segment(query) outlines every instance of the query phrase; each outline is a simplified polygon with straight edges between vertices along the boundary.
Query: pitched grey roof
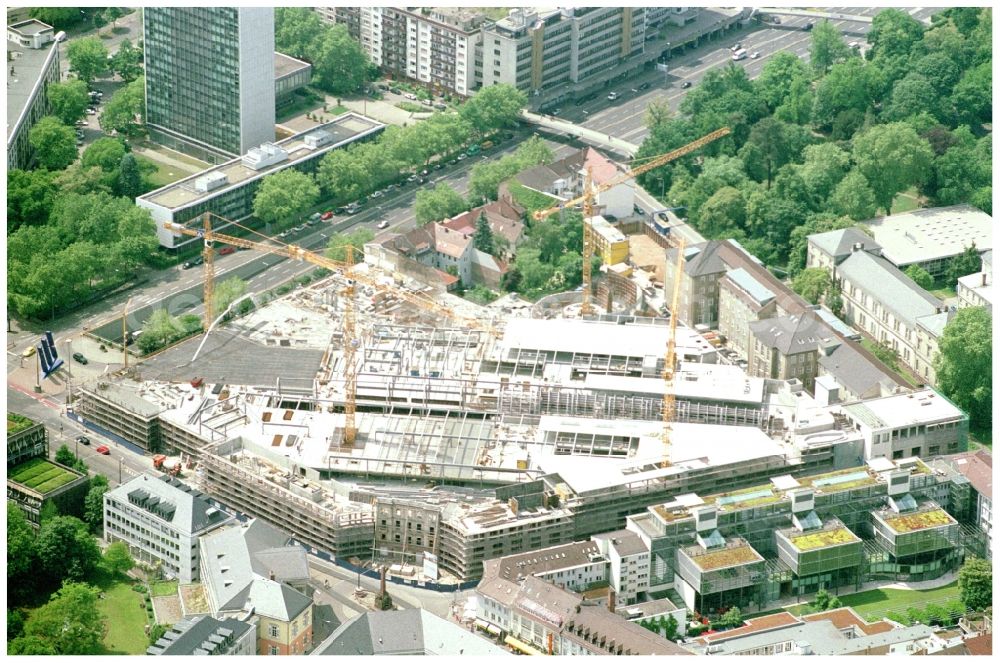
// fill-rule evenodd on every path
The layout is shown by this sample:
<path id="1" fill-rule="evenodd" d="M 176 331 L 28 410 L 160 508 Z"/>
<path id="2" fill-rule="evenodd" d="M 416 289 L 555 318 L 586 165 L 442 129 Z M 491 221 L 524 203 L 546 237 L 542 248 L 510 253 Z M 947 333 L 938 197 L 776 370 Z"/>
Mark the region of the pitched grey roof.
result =
<path id="1" fill-rule="evenodd" d="M 343 624 L 314 649 L 313 655 L 399 655 L 412 654 L 465 656 L 486 655 L 507 655 L 506 650 L 463 628 L 422 609 L 363 613 Z"/>
<path id="2" fill-rule="evenodd" d="M 285 584 L 277 581 L 261 578 L 257 578 L 251 583 L 246 606 L 251 607 L 259 614 L 284 621 L 290 621 L 294 619 L 313 602 L 300 592 Z"/>
<path id="3" fill-rule="evenodd" d="M 915 327 L 917 318 L 937 313 L 942 302 L 921 288 L 902 272 L 885 259 L 862 251 L 855 251 L 838 268 L 838 273 L 872 297 L 910 327 Z"/>
<path id="4" fill-rule="evenodd" d="M 158 478 L 143 474 L 108 492 L 118 501 L 129 502 L 129 494 L 141 499 L 143 508 L 152 516 L 161 520 L 172 528 L 191 536 L 197 536 L 232 519 L 232 516 L 212 506 L 204 494 L 173 477 L 165 475 Z"/>
<path id="5" fill-rule="evenodd" d="M 223 654 L 227 653 L 230 647 L 255 625 L 233 618 L 221 620 L 206 615 L 182 620 L 173 626 L 169 631 L 147 650 L 147 654 L 158 655 L 168 655 Z M 218 647 L 227 641 L 228 645 L 217 651 Z"/>
<path id="6" fill-rule="evenodd" d="M 719 254 L 719 250 L 723 243 L 719 240 L 711 240 L 706 242 L 685 246 L 685 273 L 692 277 L 721 273 L 726 271 L 726 266 Z M 670 260 L 676 260 L 677 248 L 667 250 L 666 254 Z"/>
<path id="7" fill-rule="evenodd" d="M 938 338 L 942 335 L 947 324 L 954 316 L 957 312 L 949 310 L 940 313 L 930 314 L 917 318 L 917 324 L 928 331 L 933 337 Z"/>
<path id="8" fill-rule="evenodd" d="M 783 355 L 796 354 L 816 349 L 821 344 L 833 338 L 833 334 L 815 311 L 808 311 L 799 316 L 784 316 L 751 322 L 749 326 L 753 336 L 768 347 L 776 349 Z"/>
<path id="9" fill-rule="evenodd" d="M 820 353 L 818 362 L 825 372 L 833 377 L 853 393 L 864 395 L 877 386 L 881 389 L 891 390 L 898 386 L 906 386 L 902 379 L 881 368 L 877 359 L 859 346 L 848 342 L 843 342 L 835 344 L 828 354 Z"/>
<path id="10" fill-rule="evenodd" d="M 851 253 L 853 246 L 857 243 L 861 243 L 866 251 L 882 248 L 872 237 L 855 227 L 851 227 L 810 235 L 808 237 L 808 241 L 827 254 L 837 258 Z"/>
<path id="11" fill-rule="evenodd" d="M 581 606 L 580 611 L 570 616 L 563 633 L 596 654 L 609 654 L 618 651 L 618 645 L 622 647 L 622 654 L 635 655 L 692 655 L 690 652 L 673 642 L 651 632 L 635 623 L 626 620 L 608 611 L 604 606 Z M 597 635 L 597 644 L 591 641 L 593 635 Z"/>

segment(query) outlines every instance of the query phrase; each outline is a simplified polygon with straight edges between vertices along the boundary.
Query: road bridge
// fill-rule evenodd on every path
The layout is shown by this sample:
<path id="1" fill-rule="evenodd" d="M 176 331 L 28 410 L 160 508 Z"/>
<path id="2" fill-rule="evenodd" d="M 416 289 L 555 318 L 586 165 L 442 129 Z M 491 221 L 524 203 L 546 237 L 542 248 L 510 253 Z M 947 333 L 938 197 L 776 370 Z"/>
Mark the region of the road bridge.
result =
<path id="1" fill-rule="evenodd" d="M 762 15 L 766 14 L 808 17 L 847 21 L 872 24 L 873 17 L 864 15 L 810 10 L 805 10 L 785 8 L 758 8 L 757 14 Z M 931 23 L 930 17 L 923 19 L 916 19 L 929 26 Z"/>
<path id="2" fill-rule="evenodd" d="M 524 110 L 521 114 L 522 121 L 554 131 L 572 135 L 582 140 L 616 152 L 630 158 L 637 153 L 640 146 L 598 131 L 593 130 L 552 116 L 543 115 Z"/>

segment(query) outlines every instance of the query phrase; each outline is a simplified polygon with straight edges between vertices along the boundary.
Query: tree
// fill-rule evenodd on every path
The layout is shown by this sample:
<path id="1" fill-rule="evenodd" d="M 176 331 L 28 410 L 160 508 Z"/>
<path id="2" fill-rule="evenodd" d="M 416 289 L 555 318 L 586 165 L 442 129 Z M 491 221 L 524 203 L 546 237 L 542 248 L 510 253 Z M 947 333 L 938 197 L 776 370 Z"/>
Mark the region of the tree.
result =
<path id="1" fill-rule="evenodd" d="M 149 353 L 172 342 L 176 338 L 182 336 L 184 332 L 179 320 L 168 313 L 166 309 L 156 309 L 143 325 L 142 334 L 137 342 L 142 353 Z"/>
<path id="2" fill-rule="evenodd" d="M 126 13 L 121 7 L 108 7 L 103 10 L 101 17 L 104 21 L 112 23 L 113 28 L 117 26 L 117 19 L 124 17 Z"/>
<path id="3" fill-rule="evenodd" d="M 108 70 L 108 51 L 97 36 L 92 36 L 68 41 L 67 50 L 67 55 L 70 65 L 70 70 L 75 73 L 78 78 L 88 84 Z"/>
<path id="4" fill-rule="evenodd" d="M 874 16 L 870 30 L 867 35 L 868 42 L 872 47 L 872 58 L 883 58 L 899 56 L 904 57 L 909 55 L 914 45 L 922 39 L 924 30 L 923 25 L 909 14 L 897 9 L 884 9 Z"/>
<path id="5" fill-rule="evenodd" d="M 136 565 L 130 552 L 128 545 L 122 541 L 117 541 L 110 544 L 103 553 L 103 565 L 112 576 L 124 575 Z"/>
<path id="6" fill-rule="evenodd" d="M 735 628 L 741 626 L 743 623 L 741 612 L 738 607 L 734 606 L 725 612 L 719 622 L 723 627 L 730 628 Z"/>
<path id="7" fill-rule="evenodd" d="M 339 201 L 356 200 L 363 192 L 368 190 L 370 178 L 356 152 L 352 147 L 347 149 L 332 150 L 321 160 L 316 177 L 326 196 Z"/>
<path id="8" fill-rule="evenodd" d="M 841 607 L 841 603 L 838 598 L 831 596 L 826 589 L 819 589 L 816 594 L 813 601 L 809 605 L 814 608 L 814 611 L 819 612 L 835 609 Z"/>
<path id="9" fill-rule="evenodd" d="M 83 519 L 89 526 L 92 532 L 99 533 L 102 531 L 104 510 L 103 501 L 104 494 L 108 491 L 108 481 L 105 476 L 98 474 L 91 478 L 90 483 L 90 487 L 84 499 L 84 506 Z"/>
<path id="10" fill-rule="evenodd" d="M 71 468 L 76 461 L 76 457 L 72 450 L 64 443 L 57 451 L 55 457 L 55 462 Z"/>
<path id="11" fill-rule="evenodd" d="M 143 75 L 138 78 L 116 92 L 106 104 L 99 118 L 99 123 L 103 131 L 110 133 L 116 132 L 131 135 L 137 133 L 145 115 L 145 80 Z"/>
<path id="12" fill-rule="evenodd" d="M 118 179 L 116 183 L 115 190 L 117 194 L 130 199 L 133 199 L 141 195 L 146 189 L 138 163 L 134 155 L 130 153 L 127 153 L 122 156 L 118 169 Z"/>
<path id="13" fill-rule="evenodd" d="M 790 84 L 800 80 L 808 81 L 809 71 L 803 59 L 788 51 L 780 51 L 768 58 L 760 74 L 753 83 L 758 95 L 773 112 L 785 102 L 790 92 Z"/>
<path id="14" fill-rule="evenodd" d="M 105 628 L 105 619 L 98 607 L 98 591 L 91 586 L 81 583 L 67 583 L 55 593 L 54 597 L 30 616 L 25 625 L 25 635 L 39 638 L 48 644 L 57 655 L 80 655 L 97 654 L 103 651 L 102 640 Z"/>
<path id="15" fill-rule="evenodd" d="M 902 122 L 874 126 L 855 138 L 852 155 L 857 166 L 872 188 L 877 204 L 888 214 L 895 196 L 909 187 L 923 183 L 929 176 L 933 153 L 927 141 L 916 134 L 912 127 Z"/>
<path id="16" fill-rule="evenodd" d="M 374 232 L 367 228 L 359 228 L 349 233 L 337 233 L 331 236 L 327 249 L 326 256 L 331 259 L 342 262 L 346 260 L 347 253 L 346 246 L 349 245 L 352 247 L 355 263 L 358 262 L 358 257 L 363 250 L 365 245 L 374 239 Z"/>
<path id="17" fill-rule="evenodd" d="M 741 191 L 728 185 L 717 190 L 700 208 L 698 230 L 710 239 L 731 237 L 735 233 L 745 231 L 746 219 L 746 202 Z"/>
<path id="18" fill-rule="evenodd" d="M 931 177 L 923 189 L 925 193 L 931 196 L 938 205 L 950 205 L 970 201 L 979 190 L 990 186 L 992 179 L 992 147 L 990 135 L 977 140 L 967 126 L 961 126 L 948 136 L 954 141 L 934 161 Z"/>
<path id="19" fill-rule="evenodd" d="M 275 49 L 279 51 L 297 57 L 307 57 L 311 52 L 325 31 L 325 27 L 321 19 L 315 12 L 303 7 L 276 7 L 274 14 Z"/>
<path id="20" fill-rule="evenodd" d="M 499 185 L 521 171 L 534 166 L 551 162 L 552 158 L 551 150 L 536 136 L 533 137 L 519 146 L 516 152 L 505 156 L 498 161 L 480 163 L 473 166 L 470 178 L 469 197 L 470 201 L 477 203 L 482 200 L 496 200 L 498 193 Z"/>
<path id="21" fill-rule="evenodd" d="M 37 559 L 37 537 L 34 529 L 28 521 L 24 513 L 14 501 L 7 500 L 7 586 L 10 593 L 9 603 L 19 603 L 31 595 L 36 585 Z"/>
<path id="22" fill-rule="evenodd" d="M 959 571 L 958 582 L 961 600 L 969 610 L 979 611 L 992 607 L 992 566 L 990 561 L 970 556 L 963 564 Z"/>
<path id="23" fill-rule="evenodd" d="M 808 139 L 800 127 L 788 124 L 772 118 L 764 118 L 754 125 L 747 141 L 740 152 L 746 171 L 759 181 L 765 178 L 769 189 L 774 174 L 780 167 L 796 158 L 803 148 Z"/>
<path id="24" fill-rule="evenodd" d="M 38 537 L 38 554 L 41 571 L 48 580 L 55 584 L 65 579 L 76 581 L 82 580 L 90 576 L 100 560 L 100 551 L 83 521 L 71 516 L 57 516 L 42 524 Z"/>
<path id="25" fill-rule="evenodd" d="M 921 113 L 925 113 L 939 120 L 944 121 L 948 119 L 949 112 L 944 108 L 938 93 L 930 81 L 921 74 L 914 72 L 895 82 L 890 98 L 883 108 L 882 113 L 882 119 L 889 121 L 900 121 Z"/>
<path id="26" fill-rule="evenodd" d="M 160 624 L 156 624 L 151 627 L 149 634 L 149 644 L 154 645 L 158 640 L 164 636 L 167 631 L 166 627 Z"/>
<path id="27" fill-rule="evenodd" d="M 826 269 L 820 268 L 809 268 L 801 271 L 794 278 L 792 286 L 793 290 L 804 298 L 811 304 L 818 304 L 823 296 L 830 287 L 830 276 Z"/>
<path id="28" fill-rule="evenodd" d="M 970 414 L 970 427 L 978 431 L 989 431 L 992 424 L 992 352 L 991 335 L 992 319 L 990 313 L 981 307 L 960 308 L 946 326 L 939 342 L 939 353 L 934 363 L 938 387 L 951 401 Z"/>
<path id="29" fill-rule="evenodd" d="M 834 143 L 822 143 L 805 147 L 803 151 L 804 162 L 798 171 L 809 190 L 810 195 L 817 201 L 825 201 L 829 196 L 835 187 L 847 173 L 850 166 L 850 155 Z"/>
<path id="30" fill-rule="evenodd" d="M 96 166 L 101 168 L 105 172 L 116 171 L 126 152 L 125 146 L 118 138 L 104 137 L 95 141 L 82 152 L 81 163 L 83 167 L 88 168 Z"/>
<path id="31" fill-rule="evenodd" d="M 265 177 L 255 196 L 253 206 L 255 216 L 269 224 L 275 224 L 279 229 L 289 226 L 316 203 L 320 193 L 319 188 L 311 176 L 305 173 L 289 168 Z"/>
<path id="32" fill-rule="evenodd" d="M 857 221 L 873 218 L 877 210 L 876 198 L 864 175 L 857 170 L 851 170 L 834 189 L 829 199 L 831 210 L 837 214 L 845 216 Z"/>
<path id="33" fill-rule="evenodd" d="M 416 221 L 418 225 L 424 225 L 428 223 L 449 218 L 467 209 L 467 205 L 462 196 L 446 183 L 441 182 L 433 189 L 424 189 L 416 193 L 414 207 Z"/>
<path id="34" fill-rule="evenodd" d="M 16 169 L 7 171 L 8 182 L 7 187 L 7 212 L 8 236 L 23 225 L 41 225 L 47 221 L 58 188 L 53 184 L 53 174 L 45 170 L 23 170 Z"/>
<path id="35" fill-rule="evenodd" d="M 247 289 L 247 285 L 245 281 L 237 277 L 232 277 L 216 285 L 212 303 L 212 309 L 215 315 L 220 315 L 235 301 L 246 293 Z"/>
<path id="36" fill-rule="evenodd" d="M 833 280 L 825 298 L 827 307 L 837 318 L 842 318 L 843 310 L 842 288 L 839 281 Z"/>
<path id="37" fill-rule="evenodd" d="M 959 278 L 971 274 L 979 272 L 982 265 L 982 259 L 978 250 L 974 242 L 964 249 L 962 253 L 952 258 L 949 262 L 947 268 L 947 276 L 949 285 L 954 288 Z"/>
<path id="38" fill-rule="evenodd" d="M 665 638 L 672 641 L 677 641 L 679 634 L 679 625 L 676 618 L 671 614 L 664 622 L 662 634 Z"/>
<path id="39" fill-rule="evenodd" d="M 53 646 L 44 638 L 36 636 L 25 636 L 21 635 L 9 641 L 7 655 L 54 655 L 57 653 Z"/>
<path id="40" fill-rule="evenodd" d="M 811 86 L 805 78 L 796 78 L 790 83 L 788 94 L 784 102 L 775 110 L 774 118 L 785 122 L 803 125 L 810 121 L 814 104 L 814 94 Z"/>
<path id="41" fill-rule="evenodd" d="M 921 288 L 925 290 L 930 290 L 933 286 L 933 277 L 925 270 L 915 263 L 906 269 L 904 273 L 911 279 Z"/>
<path id="42" fill-rule="evenodd" d="M 887 341 L 881 341 L 874 344 L 871 348 L 872 354 L 883 363 L 890 368 L 895 371 L 899 370 L 898 362 L 899 356 L 897 351 L 892 348 Z"/>
<path id="43" fill-rule="evenodd" d="M 490 254 L 495 253 L 494 237 L 487 219 L 485 213 L 480 213 L 476 224 L 476 228 L 473 239 L 475 248 L 480 251 Z"/>
<path id="44" fill-rule="evenodd" d="M 83 11 L 78 7 L 35 7 L 30 9 L 29 16 L 37 19 L 52 26 L 57 30 L 61 30 L 79 23 L 84 17 Z"/>
<path id="45" fill-rule="evenodd" d="M 52 114 L 57 117 L 66 125 L 71 125 L 84 117 L 89 99 L 86 82 L 79 80 L 68 80 L 64 82 L 51 84 L 45 89 L 51 109 Z"/>
<path id="46" fill-rule="evenodd" d="M 128 82 L 134 81 L 142 74 L 143 52 L 132 44 L 130 40 L 124 39 L 119 46 L 118 50 L 111 59 L 111 69 L 122 78 L 123 81 Z"/>
<path id="47" fill-rule="evenodd" d="M 844 111 L 851 110 L 863 113 L 870 107 L 875 97 L 878 73 L 874 67 L 866 66 L 860 58 L 851 58 L 844 62 L 833 65 L 828 74 L 819 81 L 815 92 L 812 118 L 815 125 L 820 128 L 831 127 L 838 114 Z"/>
<path id="48" fill-rule="evenodd" d="M 322 37 L 315 42 L 312 48 L 313 78 L 314 85 L 332 94 L 347 94 L 360 90 L 368 79 L 369 69 L 368 58 L 357 41 L 351 38 L 345 25 L 337 24 L 328 27 Z"/>
<path id="49" fill-rule="evenodd" d="M 810 58 L 810 62 L 816 75 L 823 76 L 835 62 L 847 58 L 850 54 L 850 48 L 845 44 L 842 34 L 829 20 L 822 20 L 812 29 Z"/>
<path id="50" fill-rule="evenodd" d="M 67 168 L 54 174 L 52 181 L 54 186 L 58 189 L 60 195 L 77 194 L 88 194 L 111 193 L 108 174 L 98 167 L 85 168 L 80 162 L 75 162 Z"/>
<path id="51" fill-rule="evenodd" d="M 483 136 L 499 129 L 515 126 L 522 109 L 528 102 L 525 93 L 508 84 L 495 84 L 484 87 L 462 105 L 459 111 L 461 117 L 467 121 L 477 135 Z"/>
<path id="52" fill-rule="evenodd" d="M 985 62 L 975 67 L 965 71 L 951 93 L 951 102 L 957 111 L 960 121 L 975 127 L 985 122 L 989 122 L 992 114 L 992 62 Z"/>
<path id="53" fill-rule="evenodd" d="M 39 120 L 29 132 L 29 142 L 34 149 L 39 163 L 42 167 L 52 170 L 59 170 L 65 168 L 76 159 L 77 155 L 76 139 L 73 130 L 66 126 L 57 118 L 53 116 L 46 116 Z"/>

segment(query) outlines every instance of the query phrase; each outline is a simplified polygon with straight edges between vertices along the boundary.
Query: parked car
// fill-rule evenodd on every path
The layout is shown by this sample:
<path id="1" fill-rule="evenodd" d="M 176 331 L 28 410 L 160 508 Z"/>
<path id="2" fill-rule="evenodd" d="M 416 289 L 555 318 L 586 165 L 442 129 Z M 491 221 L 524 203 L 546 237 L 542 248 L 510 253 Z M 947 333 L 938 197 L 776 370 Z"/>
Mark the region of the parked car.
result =
<path id="1" fill-rule="evenodd" d="M 384 195 L 382 191 L 378 190 L 374 192 L 371 195 L 372 198 L 378 198 Z"/>
<path id="2" fill-rule="evenodd" d="M 458 161 L 454 158 L 451 159 L 447 161 L 447 165 L 455 165 L 457 162 Z"/>
<path id="3" fill-rule="evenodd" d="M 429 171 L 426 167 L 419 172 L 419 175 L 425 177 L 428 175 L 429 175 Z"/>
<path id="4" fill-rule="evenodd" d="M 645 83 L 640 84 L 638 89 L 641 90 L 645 90 L 649 88 L 651 83 L 647 82 L 643 82 Z"/>
<path id="5" fill-rule="evenodd" d="M 399 95 L 401 90 L 395 87 L 390 87 L 389 90 L 391 93 Z"/>
<path id="6" fill-rule="evenodd" d="M 742 48 L 742 44 L 739 42 L 735 43 L 730 49 L 733 53 L 734 52 Z"/>
<path id="7" fill-rule="evenodd" d="M 315 226 L 319 221 L 318 219 L 314 218 L 310 218 L 310 219 L 306 221 L 306 225 L 312 227 L 310 226 Z"/>
<path id="8" fill-rule="evenodd" d="M 304 225 L 298 225 L 293 228 L 292 231 L 296 233 L 302 232 L 307 227 Z"/>
<path id="9" fill-rule="evenodd" d="M 433 107 L 438 110 L 442 111 L 447 110 L 448 106 L 446 104 L 438 102 L 433 104 Z"/>
<path id="10" fill-rule="evenodd" d="M 76 438 L 77 441 L 81 444 L 86 445 L 84 446 L 89 446 L 91 442 L 89 438 L 87 436 L 81 435 Z"/>
<path id="11" fill-rule="evenodd" d="M 423 184 L 427 183 L 428 179 L 425 177 L 422 176 L 417 179 L 418 184 Z"/>
<path id="12" fill-rule="evenodd" d="M 314 213 L 310 216 L 310 219 L 318 221 L 322 218 L 322 214 L 318 212 Z"/>
<path id="13" fill-rule="evenodd" d="M 77 352 L 72 354 L 72 358 L 79 363 L 83 365 L 87 365 L 88 361 L 86 357 L 81 353 Z"/>
<path id="14" fill-rule="evenodd" d="M 759 51 L 755 51 L 750 54 L 750 58 L 752 59 L 756 59 L 760 56 L 760 52 Z"/>
<path id="15" fill-rule="evenodd" d="M 478 145 L 473 145 L 468 148 L 466 154 L 469 156 L 473 156 L 477 154 L 481 151 L 481 147 Z"/>
<path id="16" fill-rule="evenodd" d="M 236 252 L 236 248 L 232 246 L 224 246 L 219 251 L 219 255 L 222 256 L 233 254 Z"/>
<path id="17" fill-rule="evenodd" d="M 561 108 L 556 108 L 552 110 L 551 109 L 550 114 L 552 116 L 558 116 L 561 112 Z"/>
<path id="18" fill-rule="evenodd" d="M 389 224 L 389 220 L 382 220 L 377 224 L 377 228 L 379 229 L 383 229 L 388 228 Z"/>
<path id="19" fill-rule="evenodd" d="M 88 107 L 86 110 L 86 114 L 91 115 L 96 115 L 96 111 L 94 108 Z"/>
<path id="20" fill-rule="evenodd" d="M 464 153 L 459 153 L 456 157 L 457 161 L 461 161 L 467 158 L 467 155 Z"/>
<path id="21" fill-rule="evenodd" d="M 342 206 L 333 211 L 325 211 L 321 216 L 321 218 L 324 222 L 330 219 L 336 214 L 342 214 L 344 210 Z"/>
<path id="22" fill-rule="evenodd" d="M 412 100 L 417 100 L 417 96 L 415 94 L 407 92 L 403 95 L 405 99 Z"/>
<path id="23" fill-rule="evenodd" d="M 607 100 L 612 101 L 614 101 L 618 99 L 619 95 L 617 92 L 610 92 L 607 96 Z"/>
<path id="24" fill-rule="evenodd" d="M 484 150 L 490 149 L 490 148 L 494 147 L 494 143 L 492 141 L 488 140 L 482 143 L 481 148 Z"/>
<path id="25" fill-rule="evenodd" d="M 419 177 L 415 174 L 411 174 L 407 179 L 406 181 L 411 183 L 416 181 Z"/>
<path id="26" fill-rule="evenodd" d="M 683 89 L 687 89 L 691 87 L 692 83 L 689 81 L 684 81 L 681 85 L 682 90 Z"/>
<path id="27" fill-rule="evenodd" d="M 803 26 L 803 30 L 806 31 L 811 31 L 814 26 L 814 22 L 810 21 Z"/>
<path id="28" fill-rule="evenodd" d="M 356 214 L 360 211 L 360 207 L 357 203 L 353 203 L 345 208 L 345 212 L 350 215 Z"/>
<path id="29" fill-rule="evenodd" d="M 98 453 L 102 455 L 110 455 L 110 450 L 107 446 L 103 445 L 98 446 L 94 449 Z"/>
<path id="30" fill-rule="evenodd" d="M 22 353 L 22 357 L 27 358 L 34 356 L 36 352 L 36 347 L 32 346 L 27 347 Z"/>
<path id="31" fill-rule="evenodd" d="M 638 88 L 631 88 L 629 93 L 636 94 L 639 92 Z"/>

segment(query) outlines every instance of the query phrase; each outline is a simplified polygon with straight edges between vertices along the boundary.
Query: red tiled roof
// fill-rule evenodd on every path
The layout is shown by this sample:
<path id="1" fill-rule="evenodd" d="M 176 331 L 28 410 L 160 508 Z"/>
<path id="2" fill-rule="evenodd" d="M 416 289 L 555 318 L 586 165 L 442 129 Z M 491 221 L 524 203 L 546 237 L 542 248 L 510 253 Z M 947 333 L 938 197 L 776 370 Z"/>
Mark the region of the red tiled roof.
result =
<path id="1" fill-rule="evenodd" d="M 892 631 L 892 625 L 883 621 L 879 621 L 871 623 L 864 621 L 852 608 L 844 607 L 817 613 L 813 613 L 802 617 L 803 621 L 810 622 L 828 620 L 838 629 L 844 629 L 853 625 L 868 635 L 872 635 Z"/>
<path id="2" fill-rule="evenodd" d="M 973 637 L 965 640 L 964 643 L 971 655 L 992 656 L 992 635 L 988 633 Z"/>
<path id="3" fill-rule="evenodd" d="M 706 644 L 713 642 L 718 642 L 730 638 L 743 636 L 753 633 L 761 632 L 783 627 L 800 624 L 802 620 L 787 612 L 781 612 L 747 620 L 745 626 L 701 637 L 699 640 Z"/>

